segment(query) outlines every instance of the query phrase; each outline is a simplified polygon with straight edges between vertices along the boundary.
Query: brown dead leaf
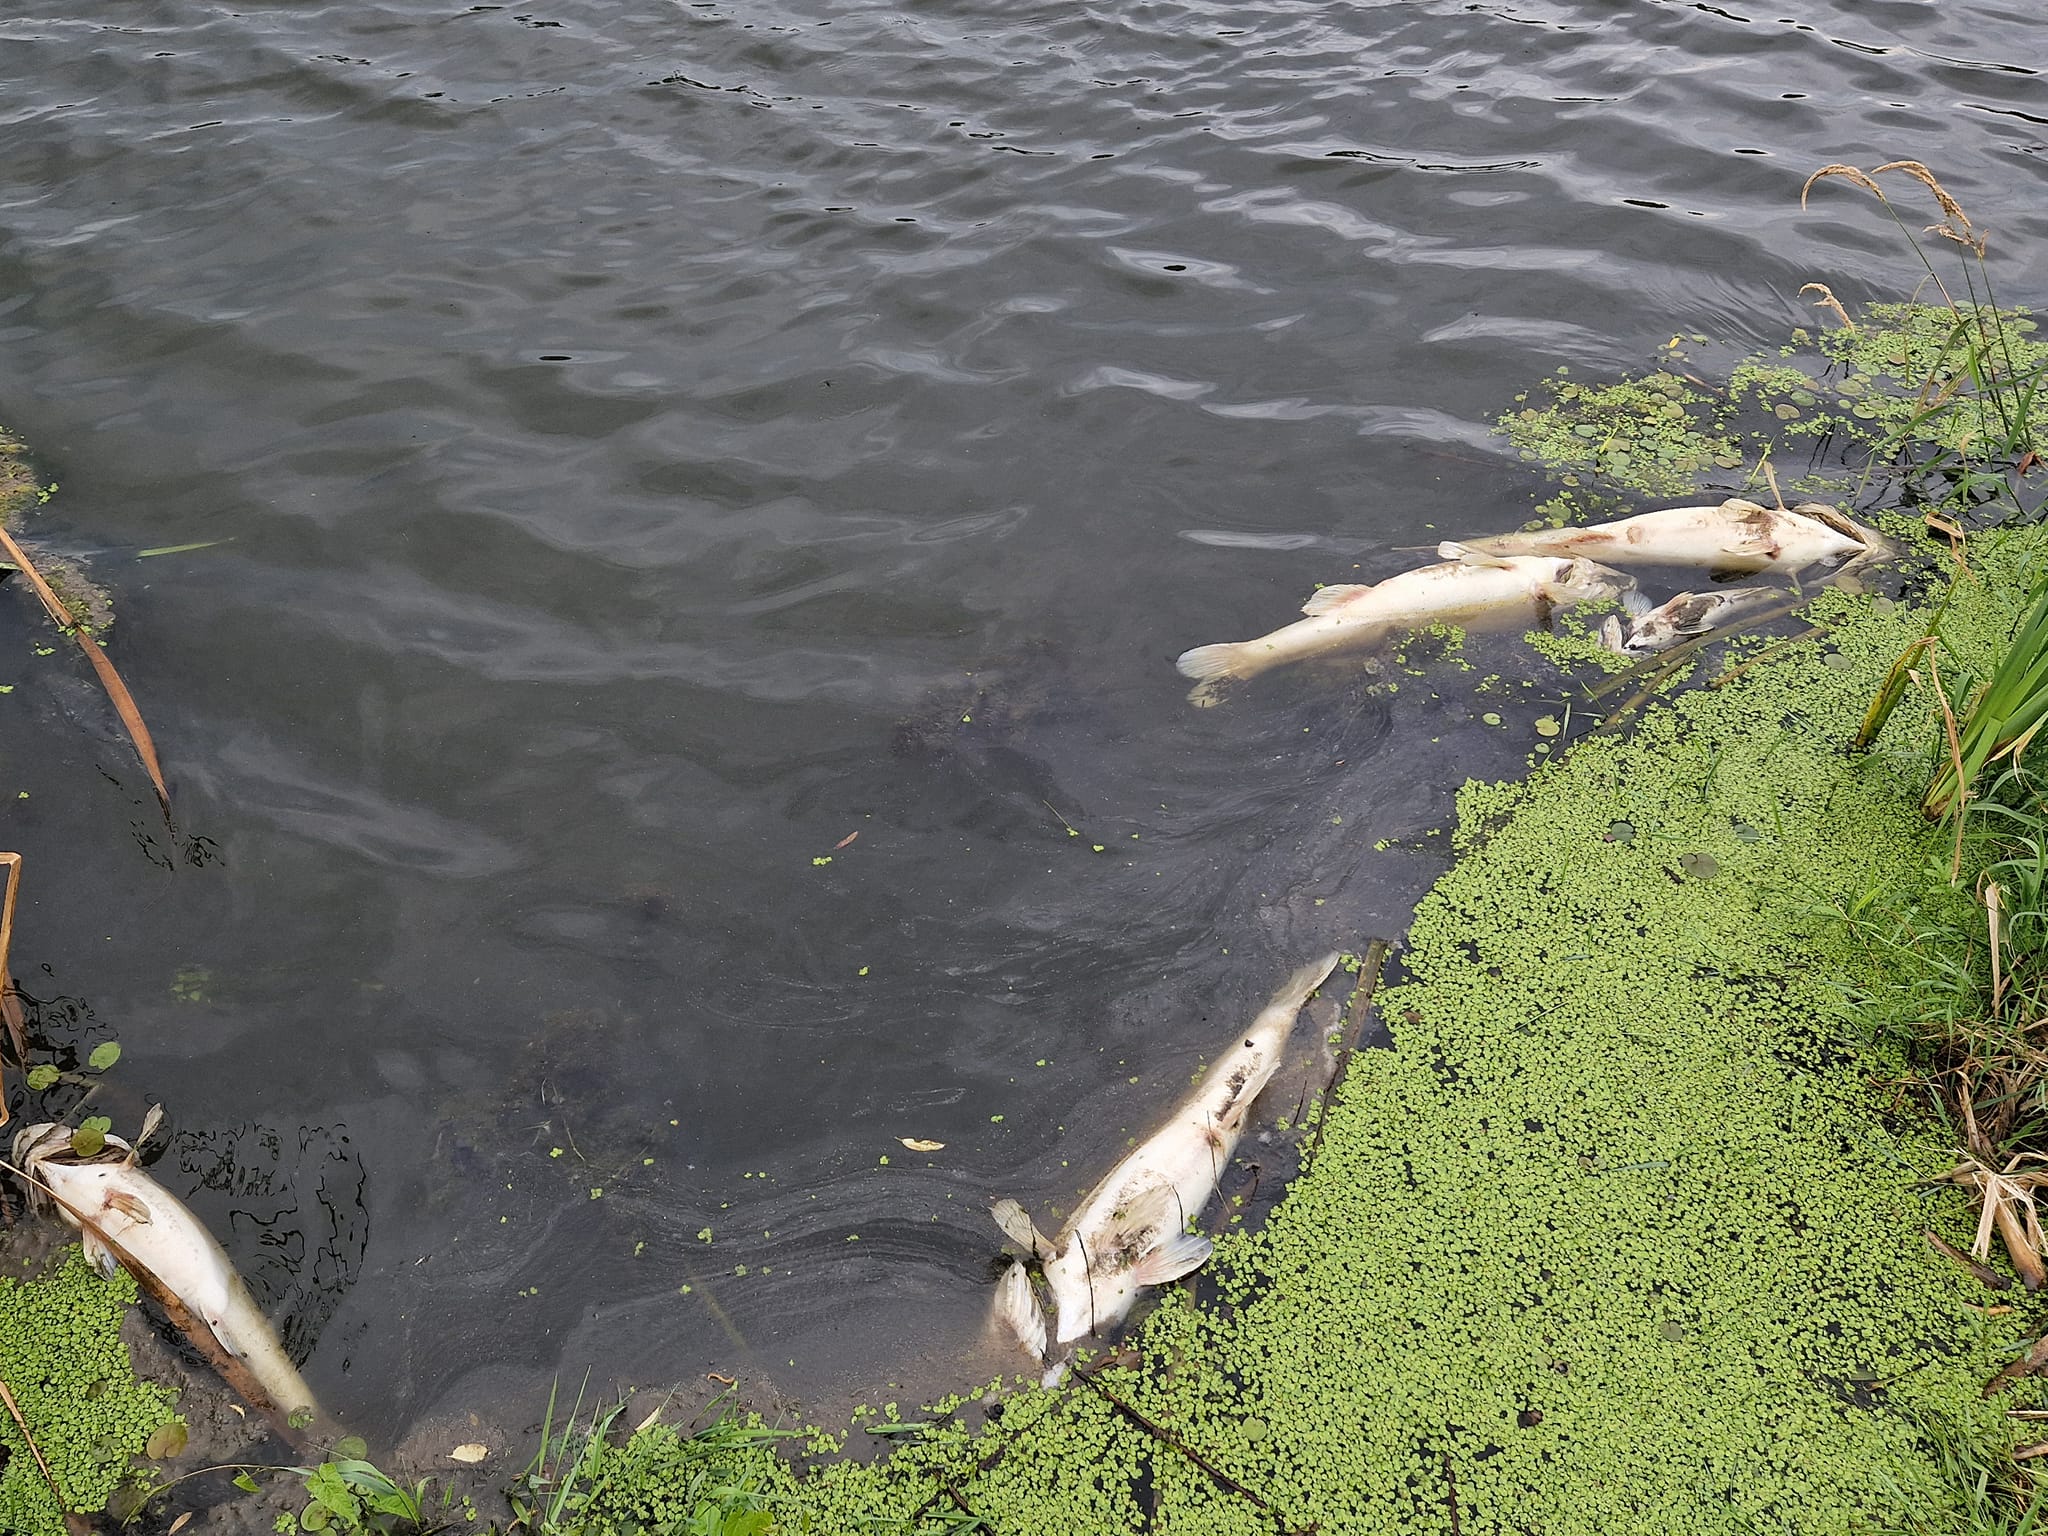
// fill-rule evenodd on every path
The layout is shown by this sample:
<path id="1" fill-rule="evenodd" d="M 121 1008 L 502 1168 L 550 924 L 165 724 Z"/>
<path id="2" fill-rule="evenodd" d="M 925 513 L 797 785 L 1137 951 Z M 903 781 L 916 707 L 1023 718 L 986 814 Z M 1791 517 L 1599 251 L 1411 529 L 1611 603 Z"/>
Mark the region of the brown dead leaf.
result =
<path id="1" fill-rule="evenodd" d="M 851 833 L 834 845 L 835 851 L 846 848 L 854 842 L 859 835 L 858 829 Z"/>
<path id="2" fill-rule="evenodd" d="M 946 1144 L 941 1141 L 905 1137 L 899 1139 L 901 1145 L 912 1151 L 921 1152 L 932 1152 L 943 1149 Z"/>
<path id="3" fill-rule="evenodd" d="M 449 1453 L 449 1459 L 464 1464 L 474 1464 L 483 1461 L 489 1454 L 488 1447 L 481 1443 L 472 1442 L 456 1446 Z"/>

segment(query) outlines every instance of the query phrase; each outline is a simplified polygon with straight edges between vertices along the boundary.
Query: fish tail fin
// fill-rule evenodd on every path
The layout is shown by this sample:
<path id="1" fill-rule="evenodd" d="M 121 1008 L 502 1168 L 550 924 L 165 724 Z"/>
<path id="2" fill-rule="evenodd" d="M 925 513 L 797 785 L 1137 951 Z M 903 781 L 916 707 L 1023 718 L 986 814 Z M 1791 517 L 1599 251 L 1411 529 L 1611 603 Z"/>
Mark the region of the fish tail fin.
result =
<path id="1" fill-rule="evenodd" d="M 1039 1262 L 1043 1263 L 1053 1258 L 1056 1250 L 1054 1244 L 1039 1231 L 1019 1202 L 1006 1196 L 995 1201 L 990 1206 L 991 1216 L 1005 1236 Z"/>
<path id="2" fill-rule="evenodd" d="M 1046 1351 L 1046 1323 L 1043 1311 L 1031 1286 L 1029 1276 L 1020 1262 L 1012 1261 L 998 1284 L 994 1314 L 998 1323 L 1009 1331 L 1035 1359 L 1044 1360 Z"/>
<path id="3" fill-rule="evenodd" d="M 1176 661 L 1177 670 L 1184 676 L 1202 682 L 1249 676 L 1251 671 L 1245 666 L 1247 648 L 1243 643 L 1225 642 L 1193 648 L 1181 654 Z"/>
<path id="4" fill-rule="evenodd" d="M 1489 540 L 1464 541 L 1446 540 L 1438 545 L 1438 554 L 1443 560 L 1456 562 L 1478 567 L 1500 567 L 1507 564 L 1507 558 L 1496 551 L 1487 547 Z"/>

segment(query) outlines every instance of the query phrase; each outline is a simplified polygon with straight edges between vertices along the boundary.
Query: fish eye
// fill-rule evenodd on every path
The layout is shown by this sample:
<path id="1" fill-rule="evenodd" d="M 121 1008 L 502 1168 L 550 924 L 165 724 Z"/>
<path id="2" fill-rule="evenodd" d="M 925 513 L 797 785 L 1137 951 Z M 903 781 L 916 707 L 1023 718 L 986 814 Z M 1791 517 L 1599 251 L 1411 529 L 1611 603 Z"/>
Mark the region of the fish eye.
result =
<path id="1" fill-rule="evenodd" d="M 1247 1039 L 1244 1043 L 1246 1048 L 1250 1049 L 1255 1048 L 1255 1044 L 1253 1040 Z"/>

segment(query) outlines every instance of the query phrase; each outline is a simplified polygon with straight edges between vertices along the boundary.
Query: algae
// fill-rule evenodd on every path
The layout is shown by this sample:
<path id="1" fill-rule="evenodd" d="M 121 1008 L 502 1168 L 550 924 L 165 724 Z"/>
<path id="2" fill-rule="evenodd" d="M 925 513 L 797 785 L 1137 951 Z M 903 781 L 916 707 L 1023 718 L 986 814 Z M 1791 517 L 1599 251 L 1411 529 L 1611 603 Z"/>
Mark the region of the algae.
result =
<path id="1" fill-rule="evenodd" d="M 121 1322 L 136 1297 L 134 1280 L 123 1272 L 102 1280 L 73 1245 L 61 1263 L 37 1279 L 0 1278 L 0 1378 L 8 1384 L 46 1462 L 74 1511 L 101 1511 L 126 1476 L 131 1459 L 143 1453 L 152 1433 L 173 1419 L 171 1396 L 158 1386 L 137 1380 L 120 1333 Z M 12 1416 L 0 1416 L 0 1442 L 8 1453 L 0 1473 L 0 1529 L 18 1536 L 64 1536 L 65 1522 Z"/>
<path id="2" fill-rule="evenodd" d="M 1742 462 L 1737 446 L 1721 427 L 1721 411 L 1713 395 L 1675 373 L 1662 370 L 1608 384 L 1581 383 L 1563 375 L 1543 382 L 1536 391 L 1515 397 L 1523 407 L 1500 418 L 1500 429 L 1526 460 L 1604 480 L 1613 486 L 1655 496 L 1677 495 L 1693 488 L 1701 474 L 1714 467 L 1735 468 Z"/>
<path id="3" fill-rule="evenodd" d="M 1524 459 L 1554 473 L 1565 485 L 1536 504 L 1535 521 L 1555 526 L 1613 516 L 1621 509 L 1618 491 L 1662 499 L 1689 493 L 1713 470 L 1732 471 L 1804 442 L 1811 464 L 1785 487 L 1808 494 L 1842 493 L 1858 479 L 1858 460 L 1910 445 L 1918 456 L 1955 457 L 2048 450 L 2048 434 L 2017 405 L 2025 382 L 2048 367 L 2048 347 L 2027 308 L 1894 302 L 1869 304 L 1853 324 L 1815 334 L 1801 327 L 1777 352 L 1748 355 L 1733 367 L 1723 390 L 1666 367 L 1601 385 L 1554 377 L 1516 399 L 1520 408 L 1502 415 L 1497 426 Z"/>

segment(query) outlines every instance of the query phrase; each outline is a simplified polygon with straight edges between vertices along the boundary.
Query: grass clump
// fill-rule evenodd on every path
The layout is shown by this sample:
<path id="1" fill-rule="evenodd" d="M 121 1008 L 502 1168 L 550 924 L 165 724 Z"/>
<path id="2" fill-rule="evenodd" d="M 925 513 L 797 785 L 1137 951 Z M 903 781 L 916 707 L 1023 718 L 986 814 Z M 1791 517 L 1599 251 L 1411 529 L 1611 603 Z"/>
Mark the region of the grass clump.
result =
<path id="1" fill-rule="evenodd" d="M 678 1536 L 762 1536 L 779 1527 L 771 1499 L 788 1491 L 792 1477 L 773 1447 L 794 1434 L 753 1424 L 714 1403 L 710 1422 L 686 1434 L 649 1418 L 620 1443 L 612 1435 L 625 1404 L 593 1410 L 579 1426 L 580 1398 L 557 1429 L 552 1393 L 538 1452 L 507 1495 L 515 1513 L 507 1531 L 525 1536 L 636 1536 L 656 1532 Z"/>

